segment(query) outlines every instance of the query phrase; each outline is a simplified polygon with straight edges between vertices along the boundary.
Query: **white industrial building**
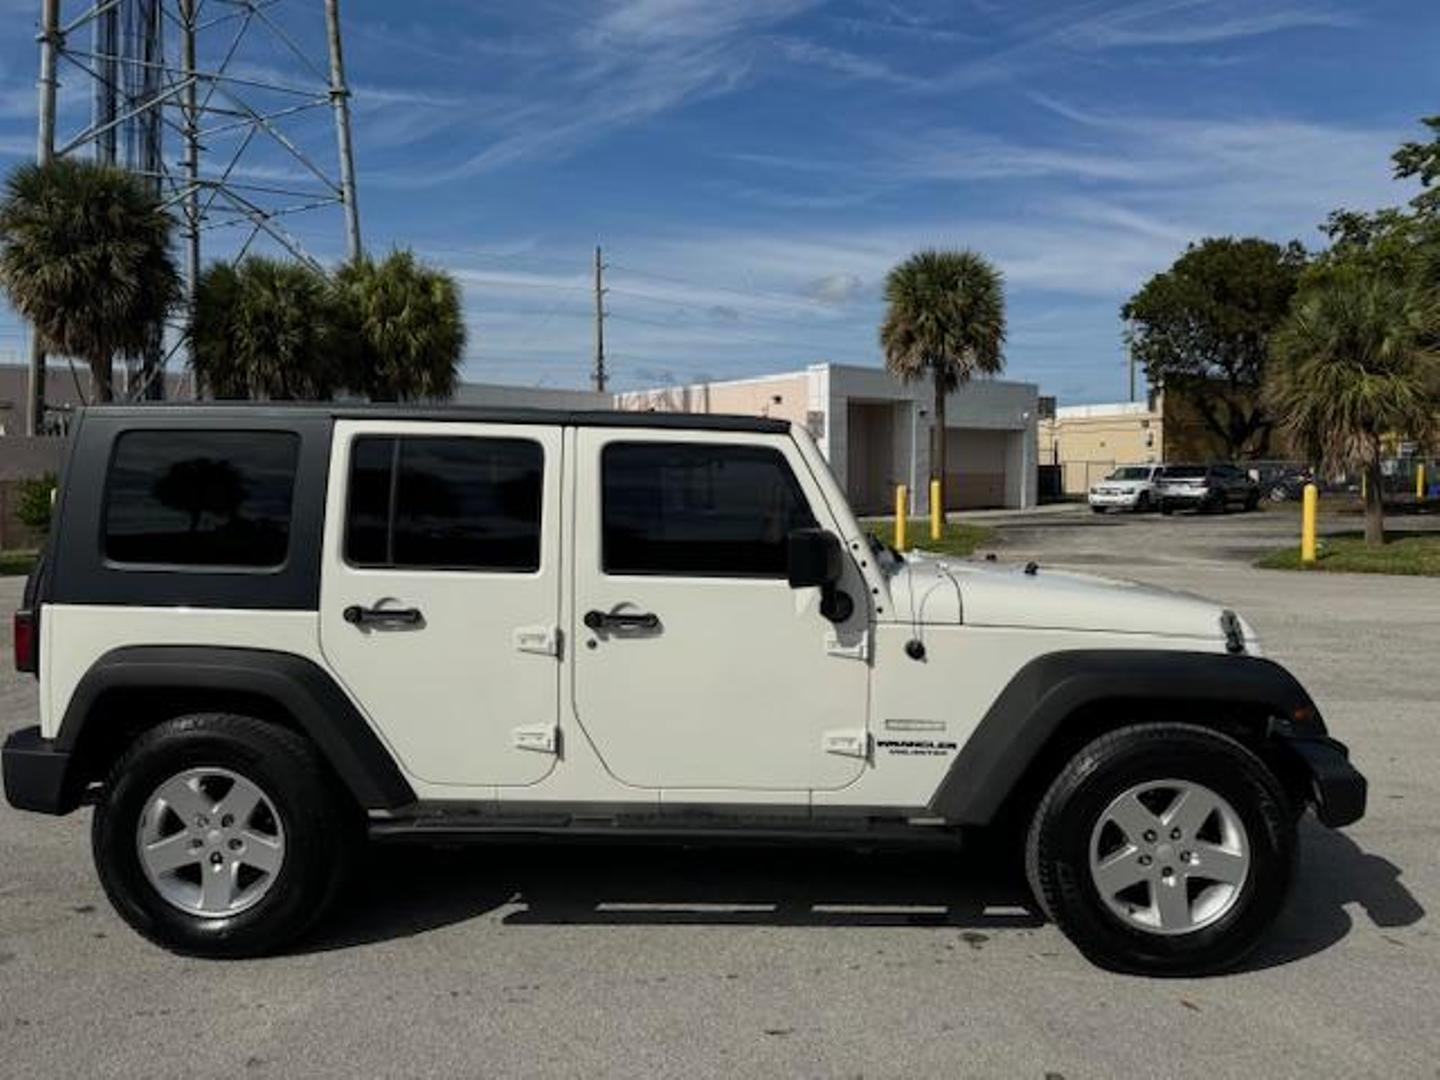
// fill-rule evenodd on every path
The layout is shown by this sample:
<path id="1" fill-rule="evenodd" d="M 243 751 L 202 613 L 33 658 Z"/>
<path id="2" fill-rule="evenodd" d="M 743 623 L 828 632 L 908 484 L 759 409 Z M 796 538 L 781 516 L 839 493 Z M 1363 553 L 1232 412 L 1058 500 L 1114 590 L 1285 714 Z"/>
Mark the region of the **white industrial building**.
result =
<path id="1" fill-rule="evenodd" d="M 906 483 L 914 494 L 913 513 L 927 514 L 932 394 L 930 381 L 904 384 L 877 367 L 821 363 L 796 371 L 752 378 L 628 392 L 616 395 L 615 402 L 621 409 L 753 414 L 785 418 L 805 425 L 816 439 L 858 513 L 876 514 L 893 512 L 895 484 Z M 979 378 L 956 390 L 946 399 L 948 508 L 1031 507 L 1036 501 L 1038 388 L 1030 383 Z"/>

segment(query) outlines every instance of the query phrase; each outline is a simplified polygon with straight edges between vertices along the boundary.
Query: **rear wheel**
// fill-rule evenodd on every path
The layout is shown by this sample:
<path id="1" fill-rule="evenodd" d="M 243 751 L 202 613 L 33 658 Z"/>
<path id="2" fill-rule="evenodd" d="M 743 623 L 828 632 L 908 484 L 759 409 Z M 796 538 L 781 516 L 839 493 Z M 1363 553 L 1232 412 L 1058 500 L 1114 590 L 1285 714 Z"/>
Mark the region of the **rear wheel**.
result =
<path id="1" fill-rule="evenodd" d="M 1151 502 L 1149 492 L 1141 492 L 1136 501 L 1134 508 L 1135 513 L 1145 513 L 1150 511 L 1151 507 Z"/>
<path id="2" fill-rule="evenodd" d="M 1098 505 L 1092 505 L 1091 508 L 1092 512 L 1096 514 L 1101 514 L 1105 513 L 1105 507 Z"/>
<path id="3" fill-rule="evenodd" d="M 92 824 L 92 848 L 102 885 L 119 914 L 144 936 L 177 952 L 218 957 L 257 955 L 278 949 L 301 935 L 321 917 L 335 897 L 358 834 L 358 824 L 311 744 L 295 733 L 252 718 L 226 714 L 197 714 L 168 721 L 145 733 L 114 767 Z"/>
<path id="4" fill-rule="evenodd" d="M 1081 750 L 1053 783 L 1033 818 L 1026 847 L 1027 876 L 1040 905 L 1087 957 L 1106 968 L 1162 975 L 1194 974 L 1232 966 L 1254 947 L 1283 904 L 1294 869 L 1295 822 L 1284 789 L 1266 766 L 1239 742 L 1207 729 L 1183 724 L 1149 724 L 1122 729 L 1098 739 Z"/>

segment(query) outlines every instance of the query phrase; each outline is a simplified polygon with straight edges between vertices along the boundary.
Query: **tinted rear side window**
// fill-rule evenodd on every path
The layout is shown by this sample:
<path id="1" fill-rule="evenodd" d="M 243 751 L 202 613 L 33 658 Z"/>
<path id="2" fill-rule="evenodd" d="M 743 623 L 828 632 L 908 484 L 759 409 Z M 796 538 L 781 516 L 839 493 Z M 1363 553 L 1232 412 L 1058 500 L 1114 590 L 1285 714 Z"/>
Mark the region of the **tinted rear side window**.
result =
<path id="1" fill-rule="evenodd" d="M 103 530 L 105 555 L 111 561 L 124 563 L 265 568 L 282 566 L 287 557 L 299 438 L 288 431 L 128 431 L 117 438 L 108 476 Z"/>
<path id="2" fill-rule="evenodd" d="M 787 535 L 792 529 L 815 526 L 814 518 L 786 460 L 779 452 L 765 447 L 677 443 L 612 443 L 602 452 L 603 524 L 602 553 L 604 571 L 613 574 L 786 577 Z"/>
<path id="3" fill-rule="evenodd" d="M 408 568 L 531 571 L 539 569 L 544 454 L 539 444 L 530 440 L 469 437 L 359 437 L 352 446 L 344 553 L 348 561 L 358 566 Z"/>

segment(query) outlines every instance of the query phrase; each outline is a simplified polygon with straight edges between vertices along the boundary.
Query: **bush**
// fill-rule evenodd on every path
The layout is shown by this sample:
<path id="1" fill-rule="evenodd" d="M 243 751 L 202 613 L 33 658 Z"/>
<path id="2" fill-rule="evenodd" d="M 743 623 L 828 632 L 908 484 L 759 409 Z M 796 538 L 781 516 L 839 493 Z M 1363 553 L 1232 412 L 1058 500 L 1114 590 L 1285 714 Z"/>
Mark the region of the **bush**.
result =
<path id="1" fill-rule="evenodd" d="M 42 476 L 23 480 L 18 489 L 17 517 L 25 526 L 43 533 L 48 532 L 51 524 L 53 494 L 56 490 L 57 482 L 55 473 L 47 473 Z"/>

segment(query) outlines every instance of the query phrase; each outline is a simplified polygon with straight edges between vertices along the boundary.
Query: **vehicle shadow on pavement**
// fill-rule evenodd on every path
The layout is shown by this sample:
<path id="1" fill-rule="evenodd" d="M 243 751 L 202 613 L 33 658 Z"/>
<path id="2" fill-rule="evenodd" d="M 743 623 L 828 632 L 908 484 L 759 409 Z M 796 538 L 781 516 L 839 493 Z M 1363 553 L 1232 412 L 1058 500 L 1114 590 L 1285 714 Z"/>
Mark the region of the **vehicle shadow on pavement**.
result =
<path id="1" fill-rule="evenodd" d="M 321 951 L 409 936 L 510 907 L 502 917 L 507 925 L 687 925 L 955 927 L 999 930 L 1043 925 L 1024 884 L 955 853 L 928 851 L 855 851 L 838 848 L 610 846 L 549 843 L 537 845 L 489 844 L 440 849 L 371 845 L 360 880 L 327 928 L 300 948 Z"/>
<path id="2" fill-rule="evenodd" d="M 947 927 L 1000 931 L 1044 925 L 1023 881 L 1000 870 L 984 855 L 929 851 L 859 851 L 842 848 L 619 846 L 549 842 L 464 845 L 442 848 L 371 844 L 356 883 L 325 929 L 300 946 L 302 952 L 334 950 L 411 936 L 500 911 L 505 925 Z M 1383 857 L 1365 852 L 1344 833 L 1323 828 L 1308 818 L 1301 824 L 1301 865 L 1289 903 L 1259 949 L 1240 966 L 1246 972 L 1284 965 L 1324 951 L 1344 939 L 1354 924 L 1347 905 L 1357 905 L 1377 928 L 1404 928 L 1418 923 L 1427 913 L 1402 881 L 1402 871 Z"/>
<path id="3" fill-rule="evenodd" d="M 1364 851 L 1344 832 L 1328 829 L 1308 817 L 1301 822 L 1300 864 L 1289 902 L 1263 944 L 1241 966 L 1241 970 L 1257 970 L 1278 966 L 1321 952 L 1342 940 L 1350 932 L 1354 921 L 1346 905 L 1357 905 L 1377 929 L 1399 929 L 1417 924 L 1427 913 L 1402 880 L 1403 870 L 1381 856 Z"/>

